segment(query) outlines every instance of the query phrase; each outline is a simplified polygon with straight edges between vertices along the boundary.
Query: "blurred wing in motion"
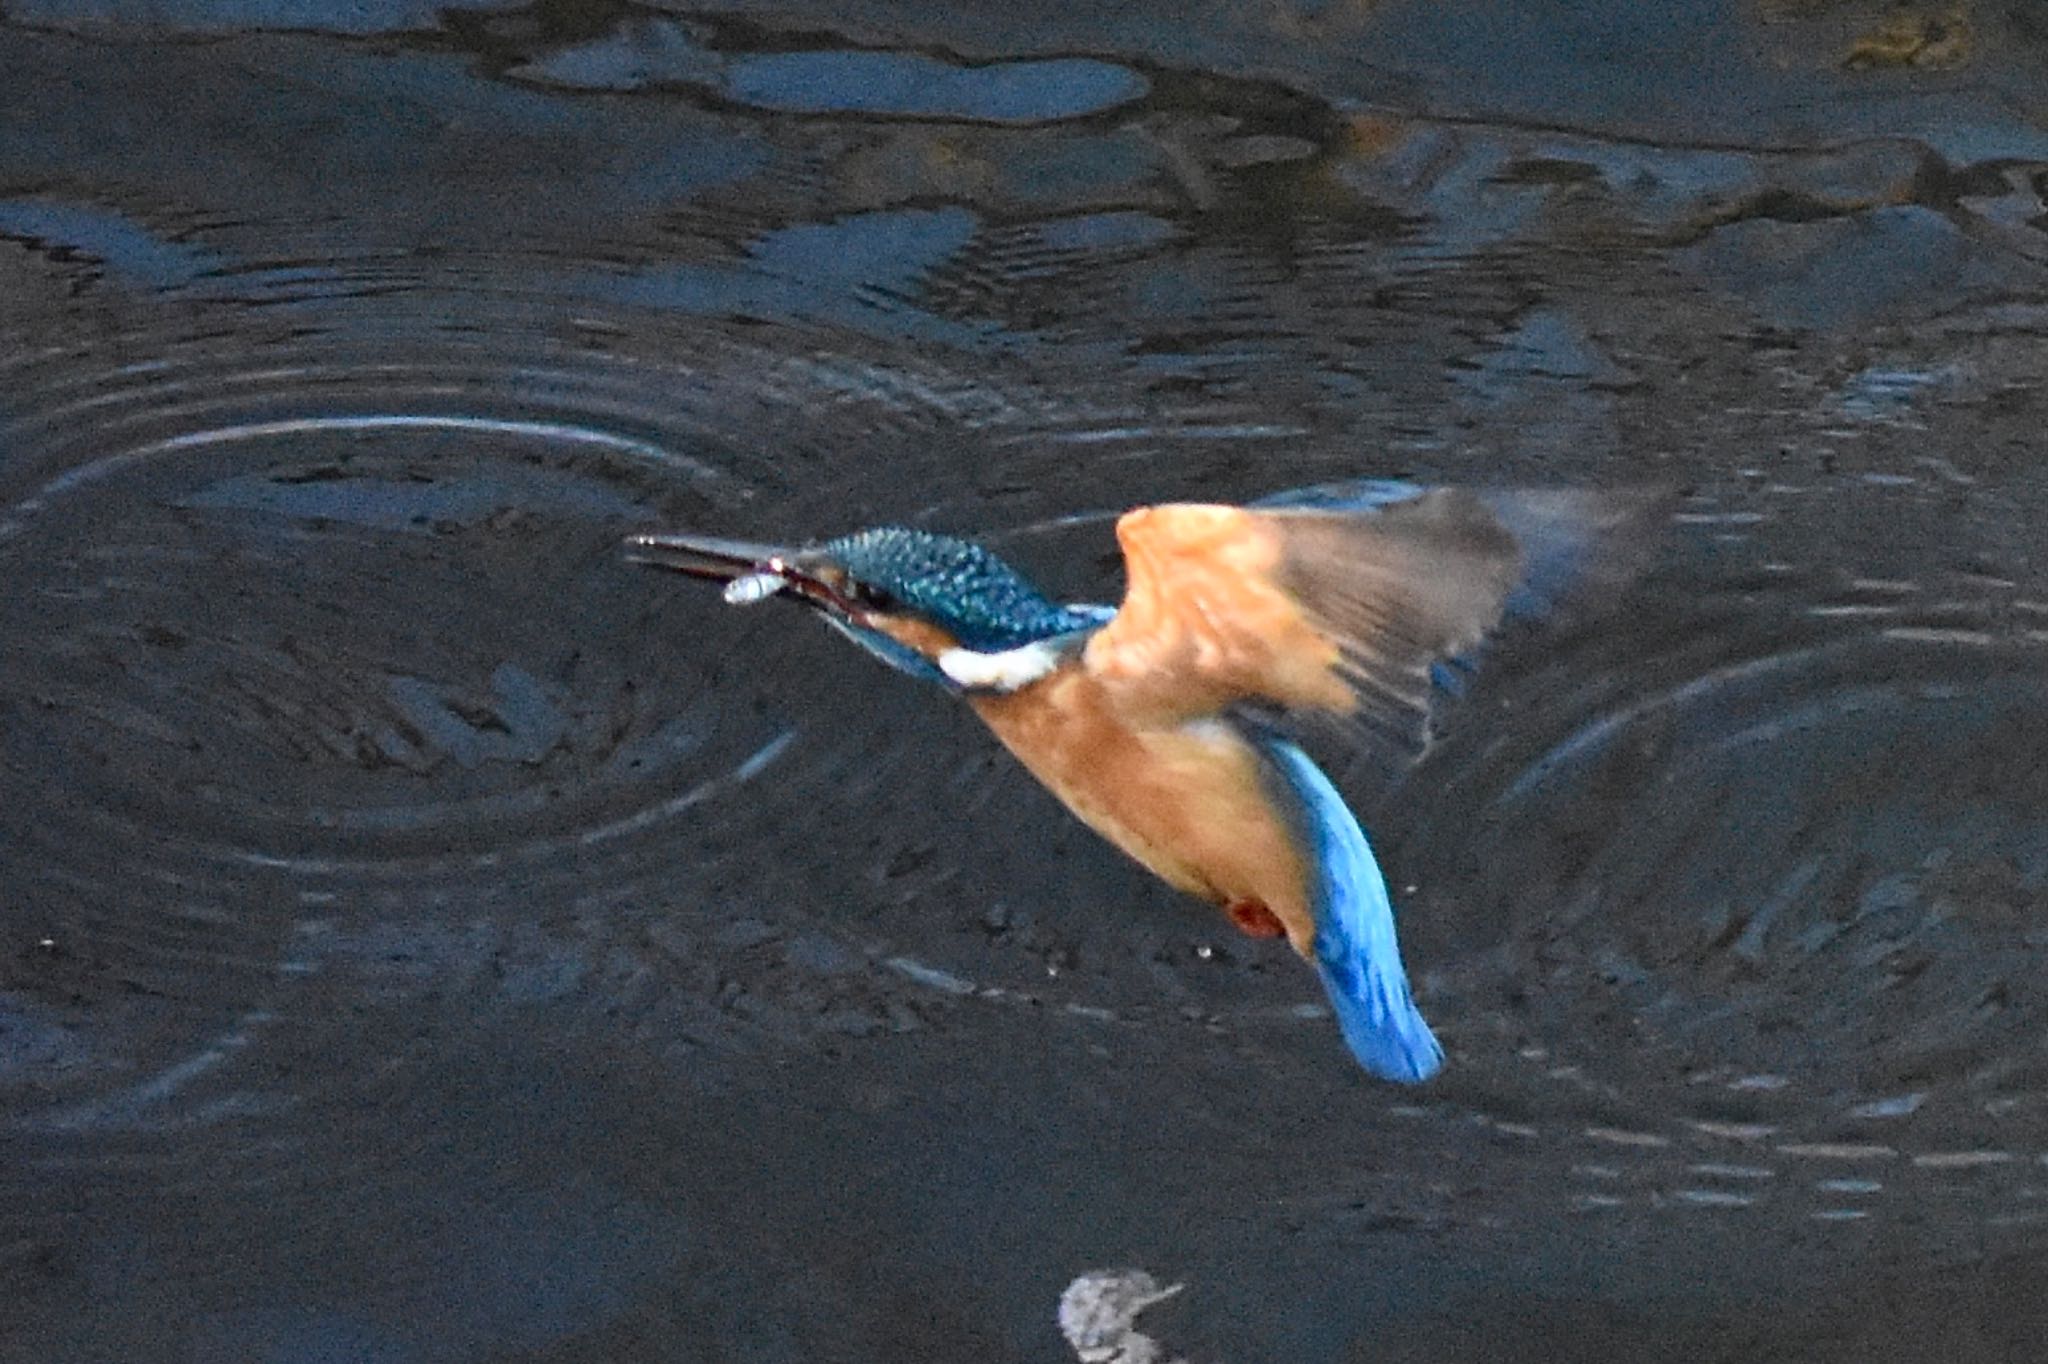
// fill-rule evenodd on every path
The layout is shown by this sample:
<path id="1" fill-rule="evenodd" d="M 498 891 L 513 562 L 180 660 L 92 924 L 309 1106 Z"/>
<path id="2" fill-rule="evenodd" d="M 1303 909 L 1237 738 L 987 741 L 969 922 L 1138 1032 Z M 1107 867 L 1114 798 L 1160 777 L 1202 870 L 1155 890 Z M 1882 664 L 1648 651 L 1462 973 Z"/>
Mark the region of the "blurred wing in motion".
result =
<path id="1" fill-rule="evenodd" d="M 1173 504 L 1134 509 L 1117 522 L 1129 580 L 1124 603 L 1086 648 L 1085 665 L 1114 692 L 1119 708 L 1135 722 L 1170 725 L 1248 703 L 1348 718 L 1398 757 L 1411 758 L 1422 749 L 1433 691 L 1505 618 L 1544 616 L 1573 601 L 1594 601 L 1625 583 L 1641 567 L 1662 500 L 1658 493 L 1432 488 L 1374 482 L 1301 490 L 1249 507 Z"/>

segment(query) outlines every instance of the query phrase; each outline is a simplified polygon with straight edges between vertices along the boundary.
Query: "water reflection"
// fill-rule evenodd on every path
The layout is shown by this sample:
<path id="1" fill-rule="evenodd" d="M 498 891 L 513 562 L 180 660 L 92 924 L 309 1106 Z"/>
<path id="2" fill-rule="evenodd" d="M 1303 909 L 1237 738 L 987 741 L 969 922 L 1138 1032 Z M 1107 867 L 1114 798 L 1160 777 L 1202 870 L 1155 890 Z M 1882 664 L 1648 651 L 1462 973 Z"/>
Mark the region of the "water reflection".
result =
<path id="1" fill-rule="evenodd" d="M 915 52 L 841 48 L 729 55 L 704 45 L 705 30 L 671 20 L 641 19 L 588 42 L 554 48 L 508 72 L 513 78 L 575 89 L 638 90 L 689 86 L 736 104 L 780 112 L 891 116 L 1005 124 L 1037 123 L 1084 117 L 1142 98 L 1149 85 L 1141 73 L 1108 62 L 1076 58 L 965 65 L 946 62 Z"/>

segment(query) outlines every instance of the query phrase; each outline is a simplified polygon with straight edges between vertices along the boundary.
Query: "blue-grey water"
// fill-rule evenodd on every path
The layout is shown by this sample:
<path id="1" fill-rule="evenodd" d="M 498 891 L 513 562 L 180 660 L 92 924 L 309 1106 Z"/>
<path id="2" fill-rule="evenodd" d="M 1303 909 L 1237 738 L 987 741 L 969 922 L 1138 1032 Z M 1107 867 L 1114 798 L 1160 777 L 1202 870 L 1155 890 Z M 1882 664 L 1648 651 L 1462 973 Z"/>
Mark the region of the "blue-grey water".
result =
<path id="1" fill-rule="evenodd" d="M 1185 1288 L 1147 1311 L 1144 1328 L 1189 1361 L 2028 1359 L 2048 1316 L 2048 473 L 2048 26 L 2025 7 L 1777 0 L 1050 5 L 4 0 L 0 41 L 0 1357 L 11 1361 L 1059 1361 L 1059 1295 L 1086 1270 L 1128 1265 Z M 1503 641 L 1422 765 L 1392 787 L 1331 755 L 1398 892 L 1419 997 L 1451 1053 L 1438 1082 L 1395 1090 L 1356 1070 L 1299 963 L 1141 875 L 1070 820 L 960 711 L 808 625 L 621 562 L 621 536 L 660 525 L 796 540 L 886 520 L 979 535 L 1065 596 L 1115 597 L 1114 515 L 1145 500 L 1221 500 L 1353 476 L 1680 489 L 1656 565 L 1597 623 Z"/>

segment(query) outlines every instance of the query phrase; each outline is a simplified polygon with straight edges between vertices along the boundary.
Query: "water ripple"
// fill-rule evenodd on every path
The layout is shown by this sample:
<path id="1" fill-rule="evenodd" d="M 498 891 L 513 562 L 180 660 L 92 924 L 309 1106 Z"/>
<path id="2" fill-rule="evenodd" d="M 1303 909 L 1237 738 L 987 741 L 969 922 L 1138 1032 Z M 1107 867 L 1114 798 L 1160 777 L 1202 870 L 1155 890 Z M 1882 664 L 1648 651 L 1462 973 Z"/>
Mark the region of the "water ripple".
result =
<path id="1" fill-rule="evenodd" d="M 2048 754 L 2037 718 L 2048 705 L 2047 658 L 2010 581 L 1965 573 L 1836 577 L 1809 552 L 1807 570 L 1756 574 L 1791 527 L 1770 516 L 1751 523 L 1755 545 L 1731 557 L 1714 521 L 1691 517 L 1699 560 L 1639 602 L 1632 620 L 1579 639 L 1526 677 L 1510 673 L 1477 709 L 1514 722 L 1468 721 L 1386 805 L 1377 827 L 1413 888 L 1408 918 L 1422 958 L 1450 962 L 1425 980 L 1450 1014 L 1465 1101 L 1543 1132 L 1578 1115 L 1582 1142 L 1725 1165 L 1731 1145 L 1762 1178 L 1788 1163 L 1883 1164 L 1966 1177 L 1970 1183 L 1930 1193 L 1996 1211 L 2016 1197 L 2032 1153 L 2048 1147 L 2044 993 L 2036 985 L 2048 903 Z M 1612 1178 L 1650 1181 L 1684 1206 L 1746 1207 L 1760 1196 L 1679 1187 L 1650 1160 Z M 1505 1067 L 1500 1042 L 1525 1038 L 1520 1075 Z M 1806 517 L 1796 533 L 1833 544 L 1825 518 Z"/>
<path id="2" fill-rule="evenodd" d="M 395 257 L 363 264 L 391 287 L 335 296 L 328 271 L 292 281 L 256 262 L 268 303 L 321 298 L 320 326 L 278 328 L 270 310 L 212 304 L 174 329 L 141 317 L 124 332 L 0 356 L 8 403 L 0 419 L 0 562 L 11 588 L 0 604 L 0 762 L 10 794 L 0 825 L 9 906 L 0 990 L 0 1074 L 18 1131 L 99 1136 L 106 1160 L 135 1157 L 115 1136 L 227 1125 L 264 1134 L 262 1147 L 232 1144 L 236 1183 L 277 1180 L 279 1159 L 341 1161 L 314 1130 L 310 1084 L 346 1093 L 381 1087 L 361 1055 L 308 1060 L 351 1008 L 378 1001 L 493 1012 L 576 998 L 683 1054 L 732 1054 L 797 1029 L 916 1028 L 919 1015 L 847 964 L 821 977 L 815 950 L 733 992 L 718 961 L 762 949 L 726 926 L 776 916 L 798 871 L 746 879 L 758 829 L 803 826 L 815 796 L 857 765 L 865 741 L 770 679 L 818 675 L 830 641 L 741 613 L 618 560 L 624 530 L 656 522 L 804 536 L 854 520 L 880 466 L 940 503 L 966 500 L 980 472 L 934 437 L 946 432 L 1040 428 L 1090 421 L 1097 405 L 986 366 L 973 375 L 826 331 L 783 330 L 764 347 L 740 327 L 688 318 L 593 314 L 539 327 L 521 288 L 465 295 L 458 310 Z M 306 1068 L 283 1089 L 263 1080 L 288 1063 Z M 511 260 L 474 262 L 491 279 Z"/>

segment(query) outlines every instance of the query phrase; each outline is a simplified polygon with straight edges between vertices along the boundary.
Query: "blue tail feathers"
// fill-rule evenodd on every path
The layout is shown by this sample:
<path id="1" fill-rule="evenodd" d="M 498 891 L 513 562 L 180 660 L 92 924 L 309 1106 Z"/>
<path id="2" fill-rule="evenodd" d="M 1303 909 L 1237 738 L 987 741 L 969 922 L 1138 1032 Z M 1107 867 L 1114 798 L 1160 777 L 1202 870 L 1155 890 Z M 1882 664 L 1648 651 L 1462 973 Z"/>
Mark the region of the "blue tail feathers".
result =
<path id="1" fill-rule="evenodd" d="M 1399 951 L 1394 913 L 1383 877 L 1362 829 L 1326 775 L 1295 744 L 1264 736 L 1257 743 L 1300 806 L 1301 832 L 1317 865 L 1315 963 L 1347 1044 L 1360 1062 L 1376 1076 L 1409 1084 L 1427 1080 L 1442 1067 L 1443 1049 L 1413 1003 Z"/>

